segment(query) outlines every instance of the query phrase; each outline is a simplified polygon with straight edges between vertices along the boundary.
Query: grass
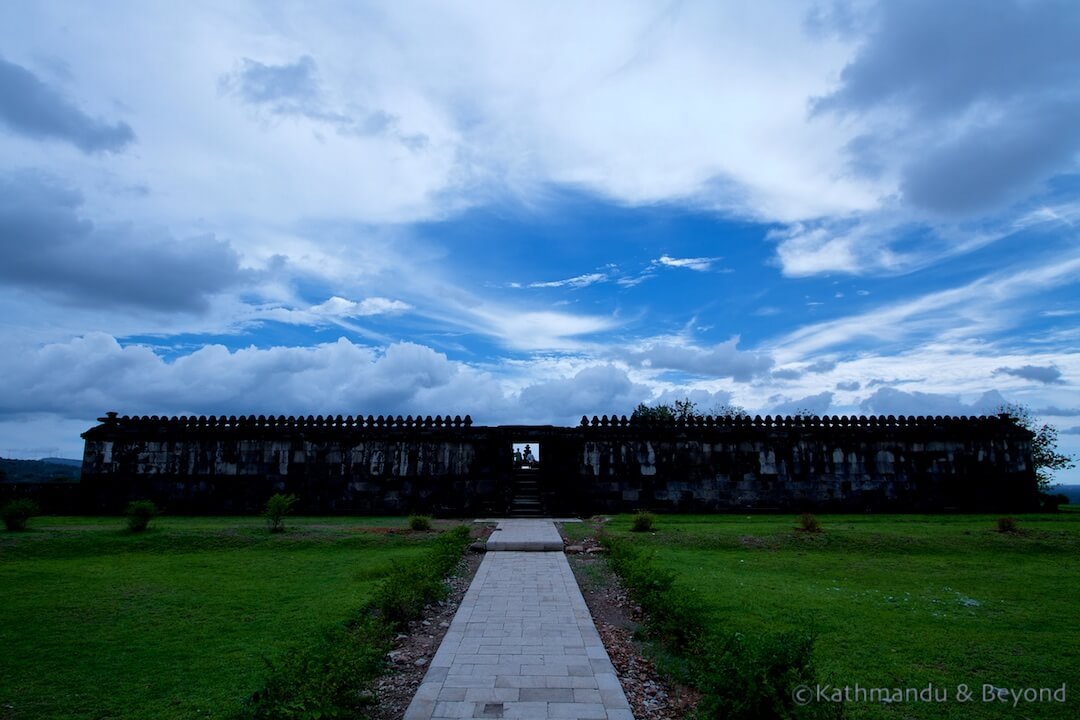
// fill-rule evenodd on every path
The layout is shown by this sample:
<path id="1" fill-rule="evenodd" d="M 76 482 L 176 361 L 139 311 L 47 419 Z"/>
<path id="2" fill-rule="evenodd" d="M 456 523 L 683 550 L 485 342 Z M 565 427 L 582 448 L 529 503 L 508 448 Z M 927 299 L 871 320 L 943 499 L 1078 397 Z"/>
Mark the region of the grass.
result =
<path id="1" fill-rule="evenodd" d="M 25 533 L 0 533 L 0 587 L 4 588 L 0 611 L 0 719 L 13 720 L 44 718 L 225 718 L 265 679 L 265 658 L 274 658 L 286 648 L 309 637 L 314 643 L 326 629 L 345 620 L 373 593 L 379 580 L 393 571 L 393 561 L 419 556 L 433 542 L 434 534 L 407 533 L 405 518 L 291 518 L 285 532 L 269 535 L 263 518 L 181 518 L 164 516 L 139 535 L 126 531 L 122 518 L 34 518 Z"/>
<path id="2" fill-rule="evenodd" d="M 982 684 L 1013 688 L 1059 687 L 1080 678 L 1080 600 L 1074 590 L 1080 586 L 1080 512 L 1072 508 L 1056 515 L 1022 515 L 1017 533 L 998 533 L 996 515 L 914 516 L 819 516 L 822 533 L 799 532 L 793 516 L 657 516 L 656 534 L 631 533 L 633 515 L 619 516 L 607 525 L 607 531 L 653 551 L 664 566 L 676 572 L 680 583 L 697 591 L 705 599 L 711 623 L 727 625 L 750 635 L 802 629 L 811 623 L 817 632 L 816 657 L 821 679 L 834 685 L 872 687 L 945 687 L 953 693 L 960 682 L 976 690 L 976 700 L 969 703 L 847 703 L 846 712 L 851 718 L 996 718 L 1009 711 L 1019 717 L 1076 718 L 1078 688 L 1064 705 L 1046 702 L 1016 708 L 981 702 Z"/>

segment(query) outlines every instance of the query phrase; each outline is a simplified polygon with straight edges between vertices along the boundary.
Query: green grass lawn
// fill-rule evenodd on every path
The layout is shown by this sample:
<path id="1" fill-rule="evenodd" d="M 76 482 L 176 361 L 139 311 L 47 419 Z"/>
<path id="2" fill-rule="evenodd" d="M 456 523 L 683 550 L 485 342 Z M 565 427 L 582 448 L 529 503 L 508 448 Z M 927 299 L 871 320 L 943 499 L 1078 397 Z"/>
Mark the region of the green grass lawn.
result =
<path id="1" fill-rule="evenodd" d="M 1080 507 L 1057 514 L 1019 516 L 1019 534 L 997 533 L 996 516 L 822 515 L 822 534 L 797 533 L 795 516 L 658 516 L 655 534 L 629 533 L 632 516 L 619 516 L 607 525 L 609 531 L 653 549 L 661 563 L 677 572 L 684 587 L 693 587 L 706 601 L 713 623 L 749 634 L 814 627 L 817 631 L 816 658 L 821 679 L 836 686 L 946 688 L 951 696 L 948 703 L 850 703 L 845 707 L 852 718 L 1076 718 L 1080 713 Z M 1018 708 L 982 702 L 982 684 L 1013 688 L 1069 687 L 1067 703 L 1022 703 Z M 976 691 L 970 703 L 957 703 L 954 692 L 962 682 Z"/>
<path id="2" fill-rule="evenodd" d="M 48 718 L 226 718 L 265 677 L 264 658 L 273 658 L 289 645 L 313 640 L 326 628 L 349 618 L 371 593 L 379 579 L 393 571 L 393 561 L 420 554 L 436 534 L 407 532 L 405 518 L 288 518 L 286 533 L 270 536 L 261 518 L 157 518 L 141 536 L 126 532 L 121 518 L 32 518 L 28 533 L 0 532 L 0 719 Z"/>

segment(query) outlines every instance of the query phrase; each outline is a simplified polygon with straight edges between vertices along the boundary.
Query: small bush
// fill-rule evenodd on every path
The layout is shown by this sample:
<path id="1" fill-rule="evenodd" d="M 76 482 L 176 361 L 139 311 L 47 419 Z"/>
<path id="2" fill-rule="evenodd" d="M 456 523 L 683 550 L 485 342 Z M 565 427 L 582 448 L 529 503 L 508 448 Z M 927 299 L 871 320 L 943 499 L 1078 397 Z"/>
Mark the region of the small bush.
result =
<path id="1" fill-rule="evenodd" d="M 146 530 L 150 521 L 159 514 L 156 506 L 152 501 L 146 500 L 136 500 L 128 503 L 125 510 L 125 514 L 127 519 L 127 525 L 129 530 L 136 533 Z"/>
<path id="2" fill-rule="evenodd" d="M 269 666 L 269 674 L 264 686 L 246 700 L 242 717 L 254 720 L 302 720 L 368 717 L 366 711 L 378 698 L 361 688 L 382 673 L 395 630 L 422 613 L 424 605 L 443 596 L 446 591 L 443 580 L 456 566 L 470 540 L 470 529 L 463 525 L 441 534 L 422 557 L 397 564 L 394 571 L 382 581 L 374 599 L 359 610 L 353 619 L 333 629 L 312 645 L 294 647 Z"/>
<path id="3" fill-rule="evenodd" d="M 1040 511 L 1045 512 L 1058 512 L 1061 505 L 1068 505 L 1070 501 L 1068 496 L 1061 494 L 1054 494 L 1039 492 L 1039 501 Z"/>
<path id="4" fill-rule="evenodd" d="M 250 697 L 246 703 L 247 717 L 263 720 L 305 720 L 309 718 L 348 718 L 362 716 L 363 708 L 374 703 L 374 696 L 361 694 L 358 690 L 367 681 L 382 673 L 386 654 L 392 646 L 390 633 L 385 625 L 367 616 L 344 627 L 334 628 L 312 646 L 295 647 L 288 651 L 275 663 L 267 662 L 270 672 L 265 686 Z"/>
<path id="5" fill-rule="evenodd" d="M 712 619 L 701 596 L 689 588 L 678 586 L 673 572 L 656 564 L 654 559 L 628 541 L 605 536 L 602 541 L 609 549 L 609 564 L 647 615 L 646 630 L 665 650 L 674 654 L 666 660 L 681 668 L 677 671 L 700 690 L 703 696 L 693 717 L 701 719 L 723 717 L 735 720 L 756 720 L 760 718 L 807 719 L 843 717 L 843 707 L 837 704 L 823 703 L 800 706 L 792 692 L 800 686 L 814 687 L 818 683 L 813 662 L 814 633 L 810 632 L 768 634 L 752 638 L 732 630 L 714 629 Z"/>
<path id="6" fill-rule="evenodd" d="M 761 718 L 780 718 L 794 720 L 843 717 L 843 704 L 811 703 L 806 706 L 800 705 L 793 693 L 796 688 L 817 686 L 818 682 L 813 661 L 814 634 L 810 631 L 783 633 L 752 638 L 733 631 L 714 631 L 703 636 L 691 664 L 691 674 L 694 684 L 704 693 L 693 717 L 702 719 L 722 717 L 728 720 L 757 720 Z"/>
<path id="7" fill-rule="evenodd" d="M 443 580 L 453 570 L 470 540 L 470 532 L 467 526 L 461 525 L 440 535 L 426 559 L 402 564 L 396 564 L 394 570 L 379 587 L 372 602 L 372 606 L 383 620 L 396 629 L 402 627 L 409 621 L 421 616 L 425 605 L 444 598 L 447 590 Z"/>
<path id="8" fill-rule="evenodd" d="M 797 529 L 803 532 L 812 533 L 818 533 L 822 532 L 820 521 L 812 513 L 804 513 L 799 516 L 799 526 Z"/>
<path id="9" fill-rule="evenodd" d="M 277 493 L 270 497 L 267 503 L 263 513 L 267 520 L 269 531 L 272 533 L 281 532 L 285 530 L 284 521 L 285 516 L 291 513 L 293 507 L 297 501 L 297 496 L 290 494 L 285 494 Z"/>
<path id="10" fill-rule="evenodd" d="M 411 530 L 418 531 L 430 531 L 432 528 L 432 519 L 430 516 L 413 514 L 409 516 L 408 523 Z"/>
<path id="11" fill-rule="evenodd" d="M 644 510 L 638 510 L 634 517 L 631 528 L 632 532 L 653 532 L 655 525 L 655 514 Z"/>
<path id="12" fill-rule="evenodd" d="M 7 530 L 12 531 L 21 531 L 26 529 L 27 523 L 30 518 L 40 513 L 40 509 L 36 502 L 30 499 L 20 498 L 11 501 L 4 505 L 0 512 Z"/>
<path id="13" fill-rule="evenodd" d="M 1013 533 L 1018 532 L 1019 528 L 1016 519 L 1011 517 L 1000 517 L 996 523 L 998 533 Z"/>

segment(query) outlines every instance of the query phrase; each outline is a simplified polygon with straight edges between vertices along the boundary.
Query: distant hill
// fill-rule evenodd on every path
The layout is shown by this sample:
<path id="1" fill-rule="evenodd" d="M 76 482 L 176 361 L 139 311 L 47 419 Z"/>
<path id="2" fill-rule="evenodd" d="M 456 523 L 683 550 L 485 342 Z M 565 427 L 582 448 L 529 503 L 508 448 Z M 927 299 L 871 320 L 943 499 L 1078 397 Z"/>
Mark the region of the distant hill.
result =
<path id="1" fill-rule="evenodd" d="M 20 460 L 0 458 L 0 481 L 7 482 L 77 482 L 81 475 L 81 462 L 69 459 L 57 458 L 50 458 L 46 460 Z"/>
<path id="2" fill-rule="evenodd" d="M 1080 485 L 1058 485 L 1051 488 L 1051 493 L 1056 494 L 1062 494 L 1066 496 L 1070 499 L 1070 504 L 1076 505 L 1080 505 Z"/>
<path id="3" fill-rule="evenodd" d="M 53 457 L 43 458 L 39 461 L 50 464 L 62 465 L 79 468 L 81 469 L 82 463 L 81 459 L 60 458 Z"/>

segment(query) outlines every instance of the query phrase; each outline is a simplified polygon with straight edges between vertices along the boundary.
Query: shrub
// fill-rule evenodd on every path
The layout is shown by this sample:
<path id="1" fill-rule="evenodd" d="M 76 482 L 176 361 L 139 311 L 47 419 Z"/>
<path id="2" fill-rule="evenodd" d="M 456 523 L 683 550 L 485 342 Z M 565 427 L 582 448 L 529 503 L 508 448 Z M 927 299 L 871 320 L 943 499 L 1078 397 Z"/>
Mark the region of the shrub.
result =
<path id="1" fill-rule="evenodd" d="M 432 519 L 430 516 L 413 514 L 409 516 L 408 523 L 411 530 L 418 531 L 428 531 L 432 529 Z"/>
<path id="2" fill-rule="evenodd" d="M 655 514 L 644 510 L 638 510 L 634 517 L 631 528 L 632 532 L 653 532 L 655 524 Z"/>
<path id="3" fill-rule="evenodd" d="M 822 532 L 820 521 L 812 513 L 803 513 L 798 517 L 799 523 L 798 530 L 809 533 L 818 533 Z"/>
<path id="4" fill-rule="evenodd" d="M 290 494 L 284 494 L 278 493 L 271 496 L 268 500 L 263 513 L 267 520 L 268 526 L 271 533 L 281 532 L 285 530 L 284 521 L 285 516 L 291 513 L 293 507 L 297 501 L 297 496 Z"/>
<path id="5" fill-rule="evenodd" d="M 1039 492 L 1039 498 L 1040 510 L 1044 512 L 1059 512 L 1059 505 L 1068 505 L 1070 501 L 1068 496 L 1061 494 L 1054 494 Z"/>
<path id="6" fill-rule="evenodd" d="M 844 710 L 840 704 L 822 703 L 801 707 L 793 693 L 801 684 L 811 688 L 818 684 L 813 661 L 814 633 L 806 632 L 767 635 L 751 638 L 730 630 L 711 629 L 707 608 L 698 593 L 676 584 L 674 573 L 657 565 L 651 557 L 627 541 L 604 537 L 602 541 L 609 549 L 609 563 L 647 615 L 646 631 L 664 648 L 675 655 L 667 661 L 681 667 L 679 674 L 692 682 L 703 694 L 694 718 L 724 717 L 739 720 L 766 718 L 802 719 L 808 718 L 841 717 Z"/>
<path id="7" fill-rule="evenodd" d="M 141 532 L 145 530 L 152 519 L 157 516 L 158 510 L 155 504 L 149 500 L 136 500 L 128 503 L 125 510 L 128 529 L 132 532 Z"/>
<path id="8" fill-rule="evenodd" d="M 470 540 L 470 532 L 467 526 L 461 525 L 440 535 L 432 549 L 424 560 L 395 565 L 394 570 L 379 587 L 372 602 L 372 606 L 383 620 L 396 629 L 413 619 L 421 616 L 425 605 L 445 597 L 446 587 L 443 580 L 453 570 Z"/>
<path id="9" fill-rule="evenodd" d="M 0 512 L 7 530 L 12 531 L 21 531 L 26 529 L 27 523 L 30 518 L 41 513 L 37 503 L 30 499 L 20 498 L 11 501 L 4 505 Z"/>
<path id="10" fill-rule="evenodd" d="M 1018 524 L 1015 518 L 1009 517 L 1000 517 L 996 523 L 998 533 L 1016 533 L 1019 529 Z"/>
<path id="11" fill-rule="evenodd" d="M 370 616 L 327 632 L 317 643 L 307 647 L 295 647 L 286 652 L 276 663 L 267 662 L 270 672 L 265 686 L 250 696 L 246 703 L 248 717 L 264 720 L 296 720 L 312 718 L 354 718 L 375 700 L 372 696 L 357 692 L 363 683 L 381 674 L 392 641 L 387 627 Z"/>
<path id="12" fill-rule="evenodd" d="M 801 706 L 792 692 L 800 686 L 815 687 L 818 683 L 813 662 L 814 633 L 810 632 L 794 632 L 751 638 L 737 632 L 709 632 L 704 636 L 691 664 L 691 680 L 704 693 L 693 717 L 704 719 L 722 717 L 728 720 L 756 720 L 760 718 L 809 719 L 807 718 L 843 717 L 843 704 L 813 703 Z"/>
<path id="13" fill-rule="evenodd" d="M 470 540 L 470 529 L 463 525 L 441 534 L 423 556 L 397 565 L 394 572 L 381 583 L 374 599 L 359 610 L 355 618 L 333 629 L 313 645 L 296 647 L 288 651 L 275 663 L 268 662 L 269 676 L 263 688 L 252 694 L 245 703 L 244 717 L 262 720 L 298 720 L 367 717 L 364 709 L 377 700 L 373 694 L 360 691 L 364 685 L 382 673 L 394 631 L 405 622 L 419 616 L 425 604 L 441 597 L 446 590 L 442 581 L 456 566 Z"/>

